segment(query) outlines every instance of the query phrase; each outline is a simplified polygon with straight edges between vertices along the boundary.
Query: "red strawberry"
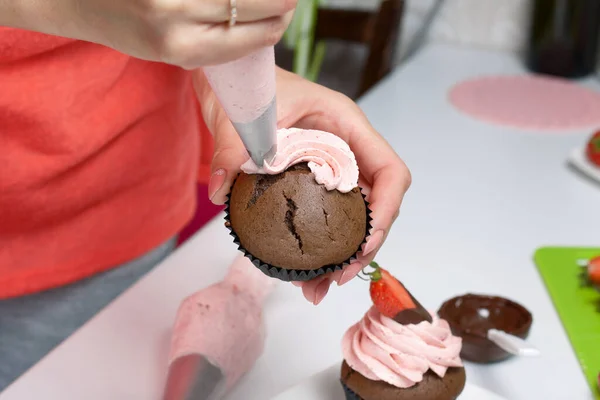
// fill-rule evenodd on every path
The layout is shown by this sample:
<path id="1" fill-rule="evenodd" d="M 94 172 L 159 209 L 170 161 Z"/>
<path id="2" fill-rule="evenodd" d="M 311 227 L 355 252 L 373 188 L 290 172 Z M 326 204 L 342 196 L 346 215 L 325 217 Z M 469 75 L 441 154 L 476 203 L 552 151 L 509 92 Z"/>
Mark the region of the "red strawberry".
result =
<path id="1" fill-rule="evenodd" d="M 597 131 L 592 137 L 589 141 L 587 146 L 586 153 L 589 161 L 599 167 L 600 167 L 600 131 Z"/>
<path id="2" fill-rule="evenodd" d="M 376 270 L 368 274 L 371 278 L 370 289 L 370 293 L 373 303 L 380 313 L 390 318 L 394 318 L 402 311 L 416 308 L 416 305 L 411 296 L 401 283 L 386 270 L 381 268 L 376 262 L 372 262 L 371 265 Z"/>
<path id="3" fill-rule="evenodd" d="M 580 276 L 583 286 L 594 286 L 600 290 L 600 256 L 597 256 L 588 260 L 582 260 L 578 263 L 583 269 L 581 272 Z"/>
<path id="4" fill-rule="evenodd" d="M 600 256 L 593 258 L 588 262 L 587 269 L 588 280 L 593 284 L 600 287 Z"/>

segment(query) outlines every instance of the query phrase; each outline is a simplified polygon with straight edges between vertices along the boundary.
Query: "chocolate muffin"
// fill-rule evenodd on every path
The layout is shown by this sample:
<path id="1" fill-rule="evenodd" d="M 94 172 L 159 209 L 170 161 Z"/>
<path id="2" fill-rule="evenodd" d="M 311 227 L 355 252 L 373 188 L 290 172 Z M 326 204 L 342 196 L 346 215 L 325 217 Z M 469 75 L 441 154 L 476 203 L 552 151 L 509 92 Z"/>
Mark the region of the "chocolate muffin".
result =
<path id="1" fill-rule="evenodd" d="M 277 175 L 249 174 L 241 173 L 233 185 L 227 206 L 227 224 L 240 247 L 256 266 L 269 275 L 287 281 L 294 280 L 301 281 L 311 279 L 321 274 L 339 269 L 352 261 L 368 234 L 370 218 L 367 205 L 358 187 L 345 194 L 337 190 L 328 190 L 322 185 L 318 184 L 306 163 L 300 163 Z"/>
<path id="2" fill-rule="evenodd" d="M 401 389 L 382 381 L 374 381 L 366 378 L 362 375 L 354 370 L 344 361 L 341 370 L 341 379 L 346 395 L 347 400 L 455 400 L 463 390 L 466 382 L 466 375 L 463 367 L 448 368 L 444 378 L 440 378 L 431 371 L 426 372 L 421 382 L 409 388 Z"/>

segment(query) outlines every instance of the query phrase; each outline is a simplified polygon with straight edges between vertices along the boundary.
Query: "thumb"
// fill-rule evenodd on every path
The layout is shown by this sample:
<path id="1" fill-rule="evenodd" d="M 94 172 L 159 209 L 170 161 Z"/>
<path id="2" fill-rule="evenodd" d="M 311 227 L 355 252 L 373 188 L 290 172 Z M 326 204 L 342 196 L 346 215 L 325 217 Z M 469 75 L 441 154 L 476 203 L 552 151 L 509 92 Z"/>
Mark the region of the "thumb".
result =
<path id="1" fill-rule="evenodd" d="M 206 125 L 214 137 L 214 152 L 211 167 L 211 176 L 208 189 L 209 198 L 215 204 L 220 205 L 224 204 L 231 187 L 240 170 L 240 166 L 250 158 L 246 151 L 241 140 L 210 87 L 203 73 L 199 70 L 195 75 L 194 84 Z"/>
<path id="2" fill-rule="evenodd" d="M 213 132 L 215 140 L 215 147 L 211 167 L 211 176 L 208 191 L 211 201 L 215 204 L 219 205 L 224 204 L 231 187 L 240 170 L 240 166 L 250 158 L 236 132 L 227 118 L 223 117 L 221 122 L 217 123 Z"/>

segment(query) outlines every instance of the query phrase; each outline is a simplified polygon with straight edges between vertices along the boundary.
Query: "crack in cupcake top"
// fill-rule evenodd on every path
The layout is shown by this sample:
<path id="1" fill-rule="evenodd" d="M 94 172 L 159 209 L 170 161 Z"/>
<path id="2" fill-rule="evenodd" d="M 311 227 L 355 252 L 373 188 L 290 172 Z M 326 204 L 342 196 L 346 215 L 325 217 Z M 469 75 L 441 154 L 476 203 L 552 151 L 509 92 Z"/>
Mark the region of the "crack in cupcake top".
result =
<path id="1" fill-rule="evenodd" d="M 255 183 L 253 188 L 253 192 L 250 198 L 247 203 L 246 208 L 247 209 L 253 206 L 258 200 L 269 188 L 283 177 L 283 175 L 258 175 Z"/>
<path id="2" fill-rule="evenodd" d="M 258 174 L 255 181 L 252 194 L 246 205 L 246 210 L 254 205 L 255 205 L 259 198 L 272 186 L 284 177 L 287 172 L 295 171 L 300 170 L 309 170 L 307 163 L 302 163 L 289 167 L 285 172 L 276 175 Z"/>
<path id="3" fill-rule="evenodd" d="M 285 223 L 289 231 L 296 240 L 298 244 L 298 247 L 302 255 L 304 255 L 303 243 L 302 239 L 297 230 L 294 221 L 298 208 L 296 204 L 292 198 L 283 193 L 284 197 L 285 197 L 288 209 L 285 215 Z"/>

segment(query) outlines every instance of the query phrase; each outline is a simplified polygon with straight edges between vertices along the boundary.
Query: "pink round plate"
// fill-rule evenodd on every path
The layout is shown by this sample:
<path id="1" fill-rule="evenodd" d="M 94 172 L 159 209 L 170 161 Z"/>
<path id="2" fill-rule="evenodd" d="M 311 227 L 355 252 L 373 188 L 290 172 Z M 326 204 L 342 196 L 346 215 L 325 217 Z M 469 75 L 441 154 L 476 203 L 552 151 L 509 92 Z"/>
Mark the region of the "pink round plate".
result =
<path id="1" fill-rule="evenodd" d="M 449 97 L 451 103 L 461 111 L 475 118 L 502 125 L 525 129 L 549 131 L 574 130 L 600 126 L 600 94 L 591 90 L 562 79 L 540 76 L 492 76 L 467 80 L 456 85 L 450 90 Z"/>

